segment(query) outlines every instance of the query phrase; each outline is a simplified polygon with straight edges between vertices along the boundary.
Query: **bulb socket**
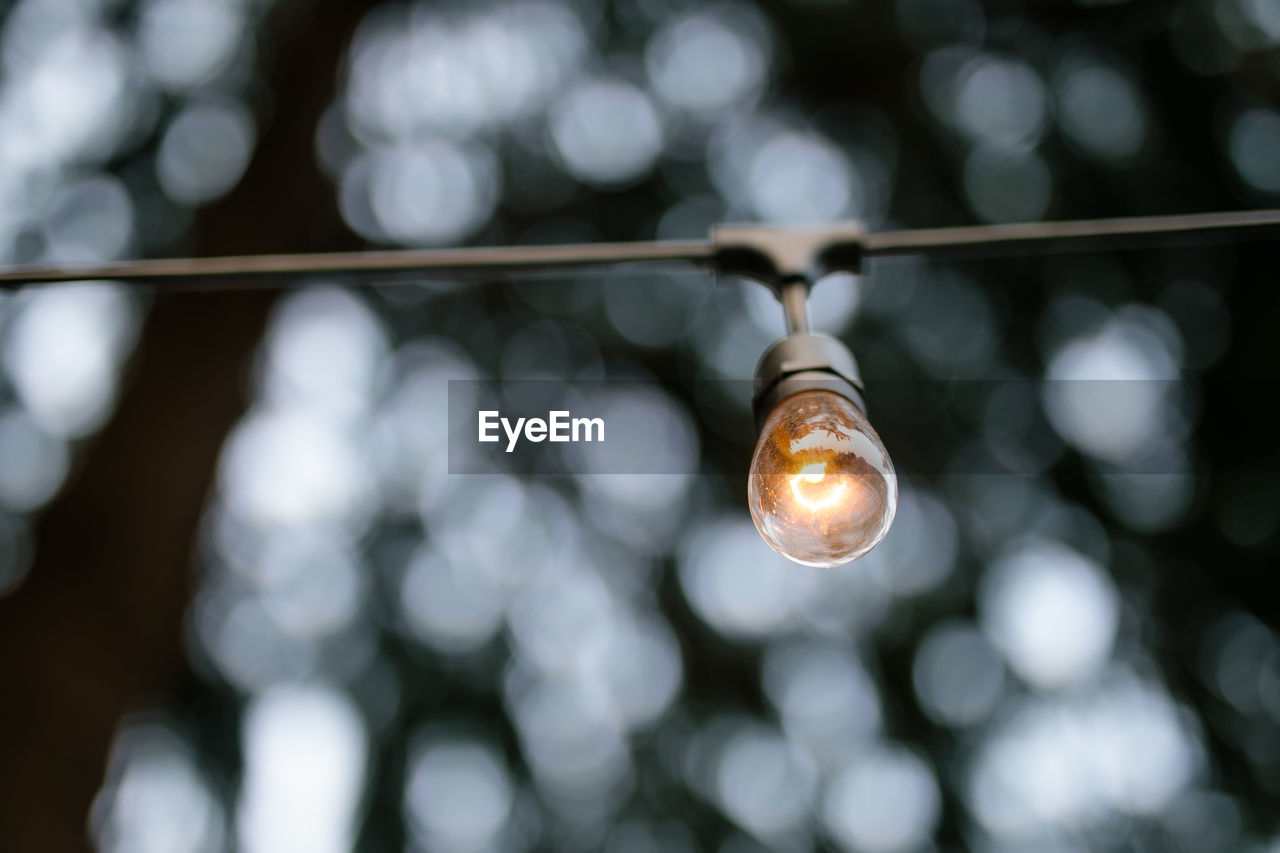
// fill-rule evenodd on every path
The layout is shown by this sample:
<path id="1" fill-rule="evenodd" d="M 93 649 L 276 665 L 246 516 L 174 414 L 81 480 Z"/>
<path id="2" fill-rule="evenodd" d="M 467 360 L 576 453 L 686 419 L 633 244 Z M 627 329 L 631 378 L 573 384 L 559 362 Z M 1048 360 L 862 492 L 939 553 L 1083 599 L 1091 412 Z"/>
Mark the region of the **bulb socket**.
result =
<path id="1" fill-rule="evenodd" d="M 753 407 L 758 431 L 778 403 L 795 394 L 811 390 L 830 391 L 848 399 L 865 415 L 866 409 L 861 378 L 856 361 L 848 348 L 834 337 L 804 332 L 789 335 L 771 346 L 763 355 L 755 371 Z"/>

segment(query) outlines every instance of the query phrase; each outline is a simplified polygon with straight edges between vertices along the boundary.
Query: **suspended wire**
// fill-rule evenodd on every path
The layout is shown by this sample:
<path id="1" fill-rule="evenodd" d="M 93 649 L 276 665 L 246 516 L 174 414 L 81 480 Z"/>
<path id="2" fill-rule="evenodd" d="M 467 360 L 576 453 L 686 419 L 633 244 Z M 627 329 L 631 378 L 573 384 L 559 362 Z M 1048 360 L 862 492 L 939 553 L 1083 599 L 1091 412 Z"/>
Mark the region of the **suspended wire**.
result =
<path id="1" fill-rule="evenodd" d="M 884 232 L 865 235 L 865 255 L 916 255 L 943 256 L 955 254 L 998 254 L 1011 251 L 1077 250 L 1090 247 L 1135 248 L 1152 243 L 1186 242 L 1208 239 L 1260 239 L 1280 234 L 1280 210 L 1259 210 L 1185 215 L 1009 224 Z"/>
<path id="2" fill-rule="evenodd" d="M 710 265 L 714 251 L 709 241 L 672 241 L 430 249 L 137 260 L 94 265 L 49 265 L 0 268 L 0 285 L 8 288 L 34 283 L 106 279 L 174 283 L 219 281 L 228 284 L 255 284 L 308 275 L 384 276 L 388 274 L 457 275 L 484 276 L 574 269 L 628 263 L 689 263 Z"/>
<path id="3" fill-rule="evenodd" d="M 28 284 L 107 279 L 185 289 L 212 286 L 262 286 L 302 276 L 344 276 L 384 280 L 395 277 L 479 277 L 626 265 L 721 267 L 715 241 L 699 240 L 461 248 L 138 260 L 96 264 L 41 265 L 0 268 L 0 289 L 14 289 Z M 910 255 L 937 257 L 952 255 L 986 255 L 1099 247 L 1134 248 L 1153 243 L 1257 239 L 1280 234 L 1280 209 L 1188 215 L 989 225 L 965 227 L 892 231 L 857 235 L 833 247 L 852 270 L 863 257 Z"/>

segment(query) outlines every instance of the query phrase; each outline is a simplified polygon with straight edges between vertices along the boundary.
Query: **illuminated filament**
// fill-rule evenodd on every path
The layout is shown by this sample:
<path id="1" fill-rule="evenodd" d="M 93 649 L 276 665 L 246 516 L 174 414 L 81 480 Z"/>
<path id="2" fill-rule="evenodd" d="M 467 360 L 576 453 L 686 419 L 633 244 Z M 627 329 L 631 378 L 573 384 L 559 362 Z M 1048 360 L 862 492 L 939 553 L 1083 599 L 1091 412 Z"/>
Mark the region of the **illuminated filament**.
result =
<path id="1" fill-rule="evenodd" d="M 827 477 L 826 462 L 806 464 L 797 474 L 790 476 L 790 487 L 797 501 L 803 506 L 812 511 L 825 510 L 837 505 L 842 501 L 847 485 L 843 478 L 826 488 L 815 489 L 810 486 L 822 483 Z"/>

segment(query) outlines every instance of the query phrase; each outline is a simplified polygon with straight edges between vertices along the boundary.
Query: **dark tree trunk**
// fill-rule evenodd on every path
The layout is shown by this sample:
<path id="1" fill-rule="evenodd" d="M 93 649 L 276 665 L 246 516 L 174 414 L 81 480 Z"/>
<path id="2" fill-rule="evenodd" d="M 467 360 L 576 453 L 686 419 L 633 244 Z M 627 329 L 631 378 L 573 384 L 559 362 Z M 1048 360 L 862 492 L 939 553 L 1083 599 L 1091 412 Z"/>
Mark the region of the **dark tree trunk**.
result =
<path id="1" fill-rule="evenodd" d="M 146 321 L 113 419 L 91 442 L 72 479 L 37 524 L 35 562 L 24 585 L 0 602 L 0 850 L 56 852 L 88 850 L 87 813 L 101 782 L 110 744 L 122 716 L 161 696 L 187 674 L 180 635 L 194 580 L 194 544 L 224 438 L 245 408 L 249 366 L 274 298 L 264 290 L 157 297 Z M 314 165 L 313 133 L 321 112 L 334 96 L 339 57 L 369 3 L 322 4 L 326 15 L 307 15 L 302 3 L 284 3 L 265 24 L 259 43 L 272 52 L 260 64 L 274 107 L 246 176 L 229 196 L 199 213 L 193 238 L 199 255 L 350 248 L 352 240 L 337 216 L 333 190 Z"/>

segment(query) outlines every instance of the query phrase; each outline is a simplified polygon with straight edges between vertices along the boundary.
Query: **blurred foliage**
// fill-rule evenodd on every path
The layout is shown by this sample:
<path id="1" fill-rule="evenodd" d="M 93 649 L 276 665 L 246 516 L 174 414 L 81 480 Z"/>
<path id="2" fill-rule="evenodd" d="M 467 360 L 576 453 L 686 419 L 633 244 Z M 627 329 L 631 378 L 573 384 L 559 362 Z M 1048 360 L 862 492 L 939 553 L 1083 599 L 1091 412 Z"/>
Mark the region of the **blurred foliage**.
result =
<path id="1" fill-rule="evenodd" d="M 769 294 L 742 282 L 713 287 L 695 273 L 552 277 L 465 287 L 439 280 L 351 290 L 323 280 L 300 283 L 278 309 L 257 361 L 253 407 L 228 440 L 201 540 L 202 586 L 189 615 L 190 680 L 165 706 L 122 730 L 94 820 L 104 850 L 576 849 L 589 850 L 1265 850 L 1280 844 L 1273 805 L 1280 785 L 1280 615 L 1272 579 L 1280 514 L 1276 436 L 1274 248 L 1238 245 L 947 262 L 885 261 L 814 290 L 815 325 L 848 341 L 861 361 L 874 421 L 905 474 L 895 530 L 869 558 L 825 573 L 789 564 L 760 542 L 745 511 L 745 469 L 754 439 L 748 402 L 699 379 L 744 379 L 783 324 Z M 1270 207 L 1280 193 L 1280 6 L 1260 0 L 1029 4 L 967 0 L 694 4 L 677 0 L 391 3 L 370 13 L 334 65 L 338 90 L 313 139 L 338 212 L 370 244 L 410 245 L 695 237 L 717 220 L 795 222 L 854 217 L 876 228 Z M 6 18 L 0 156 L 12 151 L 23 97 L 57 119 L 104 50 L 135 117 L 111 148 L 82 147 L 108 137 L 67 124 L 59 163 L 0 167 L 25 192 L 15 210 L 54 212 L 10 230 L 9 260 L 110 257 L 182 247 L 181 209 L 209 200 L 238 181 L 254 144 L 254 111 L 288 122 L 288 91 L 251 99 L 258 3 L 155 0 L 138 6 L 20 3 Z M 601 404 L 643 433 L 671 435 L 664 475 L 447 476 L 447 380 L 472 377 L 638 379 Z M 51 498 L 68 465 L 63 445 L 105 417 L 101 376 L 50 357 L 57 341 L 102 339 L 91 366 L 123 359 L 138 309 L 94 287 L 60 310 L 23 293 L 7 304 L 4 356 L 15 413 L 0 423 L 0 458 L 37 460 L 0 469 L 0 501 L 19 514 Z M 110 47 L 29 51 L 31 31 Z M 937 399 L 951 403 L 945 431 L 911 428 Z"/>

